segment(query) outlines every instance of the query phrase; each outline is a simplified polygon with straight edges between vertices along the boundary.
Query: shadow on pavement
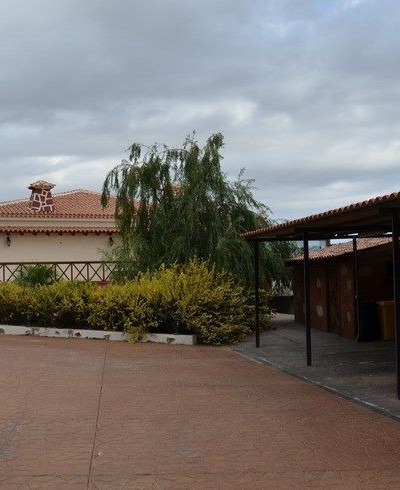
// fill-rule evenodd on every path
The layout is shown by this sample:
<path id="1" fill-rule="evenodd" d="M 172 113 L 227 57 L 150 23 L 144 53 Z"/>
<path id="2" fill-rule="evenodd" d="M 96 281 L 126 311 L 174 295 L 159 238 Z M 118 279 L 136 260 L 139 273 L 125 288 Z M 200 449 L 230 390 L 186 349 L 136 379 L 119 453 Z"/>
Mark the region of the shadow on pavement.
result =
<path id="1" fill-rule="evenodd" d="M 257 350 L 253 336 L 244 342 L 233 347 L 234 351 L 251 358 L 271 365 L 282 371 L 315 384 L 393 418 L 400 420 L 400 400 L 396 399 L 395 354 L 394 342 L 390 341 L 356 342 L 346 339 L 335 334 L 312 329 L 312 366 L 307 367 L 306 360 L 305 327 L 295 322 L 292 315 L 278 314 L 274 317 L 272 329 L 261 333 L 261 346 Z"/>

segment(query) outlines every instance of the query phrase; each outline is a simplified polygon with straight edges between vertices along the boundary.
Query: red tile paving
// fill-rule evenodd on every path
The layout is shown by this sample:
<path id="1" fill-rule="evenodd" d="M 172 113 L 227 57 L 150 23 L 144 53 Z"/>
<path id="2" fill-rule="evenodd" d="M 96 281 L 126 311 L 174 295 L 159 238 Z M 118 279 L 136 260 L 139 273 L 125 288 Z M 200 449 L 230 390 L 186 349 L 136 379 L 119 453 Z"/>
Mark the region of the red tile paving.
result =
<path id="1" fill-rule="evenodd" d="M 0 418 L 0 488 L 114 489 L 125 488 L 222 489 L 355 488 L 366 489 L 400 488 L 400 424 L 277 371 L 268 366 L 252 362 L 227 349 L 222 348 L 151 345 L 135 345 L 98 341 L 0 336 L 1 405 Z"/>

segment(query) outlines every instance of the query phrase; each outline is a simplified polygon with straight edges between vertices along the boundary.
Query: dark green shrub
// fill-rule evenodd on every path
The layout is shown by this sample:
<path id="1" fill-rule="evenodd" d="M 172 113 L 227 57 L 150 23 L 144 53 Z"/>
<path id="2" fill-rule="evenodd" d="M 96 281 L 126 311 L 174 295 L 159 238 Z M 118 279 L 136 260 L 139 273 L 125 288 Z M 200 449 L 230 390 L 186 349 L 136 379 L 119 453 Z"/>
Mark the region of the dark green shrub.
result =
<path id="1" fill-rule="evenodd" d="M 15 282 L 20 285 L 29 286 L 45 285 L 49 285 L 57 281 L 57 275 L 53 267 L 49 265 L 44 264 L 40 264 L 28 265 L 20 264 L 17 274 Z"/>

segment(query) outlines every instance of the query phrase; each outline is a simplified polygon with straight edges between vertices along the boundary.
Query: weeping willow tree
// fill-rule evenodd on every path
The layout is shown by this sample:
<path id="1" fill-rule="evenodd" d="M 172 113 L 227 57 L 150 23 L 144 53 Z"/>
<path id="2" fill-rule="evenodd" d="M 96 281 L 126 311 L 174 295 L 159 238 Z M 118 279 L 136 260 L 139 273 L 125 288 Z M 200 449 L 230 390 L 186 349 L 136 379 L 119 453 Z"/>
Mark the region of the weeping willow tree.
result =
<path id="1" fill-rule="evenodd" d="M 229 181 L 221 169 L 221 150 L 224 145 L 222 134 L 217 133 L 208 138 L 204 147 L 200 147 L 193 135 L 187 138 L 181 148 L 173 149 L 157 144 L 149 147 L 136 143 L 128 148 L 129 158 L 123 160 L 108 173 L 103 185 L 102 204 L 106 206 L 112 193 L 116 195 L 116 219 L 123 245 L 114 249 L 112 258 L 120 265 L 124 276 L 132 276 L 141 271 L 157 269 L 161 264 L 186 263 L 193 257 L 208 260 L 218 268 L 232 272 L 245 284 L 251 285 L 253 278 L 252 248 L 239 236 L 242 232 L 271 224 L 269 207 L 255 200 L 252 193 L 253 180 L 244 178 L 243 169 L 235 181 Z M 284 262 L 291 254 L 291 246 L 286 244 L 262 245 L 260 253 L 263 285 L 275 284 L 279 287 L 286 284 L 288 278 L 284 268 Z"/>

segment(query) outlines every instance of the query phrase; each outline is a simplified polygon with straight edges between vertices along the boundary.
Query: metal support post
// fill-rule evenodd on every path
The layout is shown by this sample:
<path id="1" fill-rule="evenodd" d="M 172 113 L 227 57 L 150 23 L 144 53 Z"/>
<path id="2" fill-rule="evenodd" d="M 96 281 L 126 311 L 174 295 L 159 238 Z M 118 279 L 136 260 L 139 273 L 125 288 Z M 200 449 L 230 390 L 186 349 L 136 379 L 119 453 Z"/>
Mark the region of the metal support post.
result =
<path id="1" fill-rule="evenodd" d="M 354 302 L 354 326 L 356 334 L 356 341 L 359 341 L 360 329 L 359 301 L 358 277 L 358 263 L 357 242 L 357 238 L 353 236 L 353 280 Z"/>
<path id="2" fill-rule="evenodd" d="M 255 326 L 256 348 L 260 347 L 260 307 L 259 274 L 259 243 L 256 239 L 254 242 L 254 278 L 255 300 Z"/>
<path id="3" fill-rule="evenodd" d="M 393 284 L 395 308 L 395 340 L 396 362 L 396 384 L 397 398 L 400 399 L 400 256 L 399 239 L 400 231 L 399 216 L 396 211 L 392 215 L 392 235 L 393 257 Z"/>
<path id="4" fill-rule="evenodd" d="M 309 263 L 309 240 L 308 233 L 309 232 L 305 231 L 303 237 L 304 264 L 304 291 L 305 313 L 306 340 L 307 366 L 312 366 L 311 334 L 311 317 L 310 296 Z"/>

